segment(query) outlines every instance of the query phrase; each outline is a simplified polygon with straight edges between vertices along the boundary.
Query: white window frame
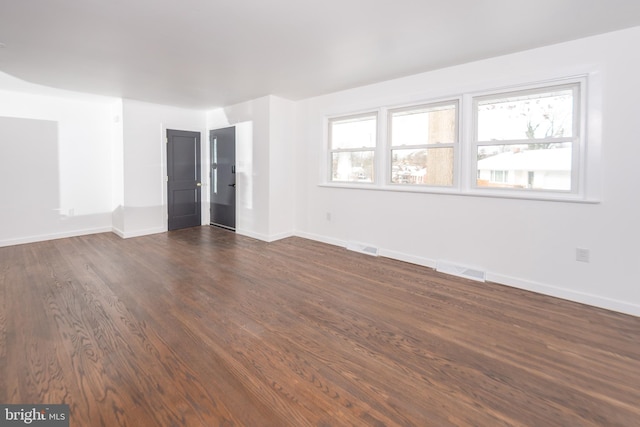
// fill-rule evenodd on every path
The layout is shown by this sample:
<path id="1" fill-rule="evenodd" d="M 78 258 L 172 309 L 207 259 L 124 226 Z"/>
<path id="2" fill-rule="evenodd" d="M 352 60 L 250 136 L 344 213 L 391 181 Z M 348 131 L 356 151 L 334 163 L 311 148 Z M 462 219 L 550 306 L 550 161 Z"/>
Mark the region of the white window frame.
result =
<path id="1" fill-rule="evenodd" d="M 574 198 L 582 195 L 584 183 L 586 132 L 586 111 L 585 107 L 586 91 L 586 77 L 550 82 L 538 85 L 514 87 L 507 90 L 495 90 L 481 94 L 476 94 L 471 97 L 472 119 L 470 142 L 466 155 L 470 165 L 468 188 L 470 192 L 499 196 L 526 197 Z M 567 89 L 573 89 L 573 123 L 572 136 L 540 139 L 528 139 L 485 141 L 478 141 L 478 105 L 481 101 L 519 96 L 533 95 Z M 572 151 L 571 168 L 571 188 L 567 190 L 516 188 L 485 187 L 477 185 L 478 167 L 478 149 L 483 146 L 506 145 L 523 145 L 535 143 L 567 143 L 571 144 Z"/>
<path id="2" fill-rule="evenodd" d="M 507 183 L 508 181 L 509 175 L 509 171 L 507 170 L 492 170 L 490 171 L 491 175 L 491 179 L 490 177 L 491 182 L 498 183 Z M 500 177 L 500 179 L 497 178 Z"/>
<path id="3" fill-rule="evenodd" d="M 340 186 L 372 186 L 379 182 L 379 161 L 380 121 L 379 119 L 380 115 L 378 110 L 329 117 L 326 121 L 327 137 L 326 179 L 328 184 Z M 332 138 L 332 123 L 341 121 L 354 120 L 361 118 L 367 118 L 372 116 L 375 120 L 375 142 L 373 147 L 366 147 L 342 149 L 334 149 Z M 343 153 L 346 152 L 373 152 L 373 180 L 369 182 L 348 181 L 336 180 L 333 179 L 333 157 L 334 153 Z"/>
<path id="4" fill-rule="evenodd" d="M 386 110 L 386 122 L 387 126 L 386 139 L 385 161 L 387 176 L 385 181 L 387 185 L 392 187 L 413 188 L 430 188 L 453 189 L 457 188 L 458 184 L 459 167 L 458 162 L 458 154 L 460 142 L 460 119 L 461 99 L 458 97 L 403 106 Z M 393 129 L 393 114 L 397 113 L 414 111 L 435 109 L 439 107 L 453 105 L 455 106 L 455 120 L 454 143 L 432 143 L 413 145 L 393 145 L 392 135 Z M 452 148 L 453 152 L 452 164 L 453 174 L 451 185 L 412 184 L 403 183 L 396 183 L 392 182 L 393 150 L 412 149 L 431 149 L 433 148 Z"/>
<path id="5" fill-rule="evenodd" d="M 435 98 L 413 96 L 407 102 L 382 105 L 368 105 L 358 110 L 331 112 L 323 117 L 324 162 L 320 166 L 321 186 L 326 187 L 449 195 L 582 203 L 600 203 L 601 187 L 599 183 L 601 175 L 600 159 L 601 147 L 601 124 L 598 118 L 602 103 L 602 84 L 597 72 L 587 72 L 583 74 L 566 77 L 556 77 L 531 83 L 516 84 L 500 87 L 488 87 L 469 89 L 462 92 L 446 94 Z M 564 190 L 478 186 L 477 152 L 479 144 L 493 145 L 504 144 L 508 141 L 477 142 L 477 109 L 474 105 L 476 99 L 489 98 L 499 98 L 527 93 L 538 93 L 575 85 L 579 88 L 574 93 L 574 111 L 572 147 L 571 191 Z M 392 161 L 389 123 L 391 112 L 401 109 L 409 109 L 457 101 L 457 143 L 454 147 L 454 186 L 392 183 Z M 374 182 L 332 181 L 332 155 L 329 124 L 331 120 L 343 120 L 348 118 L 375 115 L 377 124 L 376 145 L 374 152 Z M 521 144 L 545 142 L 539 139 L 522 141 Z M 587 121 L 588 114 L 593 120 Z"/>

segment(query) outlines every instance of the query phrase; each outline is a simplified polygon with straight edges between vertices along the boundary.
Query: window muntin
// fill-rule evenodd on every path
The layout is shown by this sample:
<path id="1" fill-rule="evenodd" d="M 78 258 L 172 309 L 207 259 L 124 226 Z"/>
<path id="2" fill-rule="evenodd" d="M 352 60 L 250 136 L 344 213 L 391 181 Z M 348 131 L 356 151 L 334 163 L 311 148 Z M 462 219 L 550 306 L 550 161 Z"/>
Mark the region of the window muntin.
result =
<path id="1" fill-rule="evenodd" d="M 334 182 L 365 183 L 373 183 L 375 179 L 375 154 L 377 143 L 377 112 L 359 115 L 334 118 L 329 120 L 330 175 L 330 181 Z"/>
<path id="2" fill-rule="evenodd" d="M 586 129 L 586 77 L 577 77 L 543 85 L 522 85 L 523 89 L 485 91 L 480 95 L 466 92 L 450 101 L 426 103 L 400 108 L 381 106 L 375 111 L 365 114 L 329 118 L 326 177 L 328 184 L 353 184 L 354 188 L 367 183 L 369 188 L 404 191 L 552 200 L 584 200 L 589 194 L 584 182 L 593 179 L 593 167 L 586 171 L 585 164 L 594 164 L 598 146 L 587 152 Z M 429 118 L 440 109 L 449 110 L 455 105 L 455 130 L 434 137 L 429 129 Z M 356 129 L 355 122 L 370 120 L 369 131 L 361 133 L 361 138 L 341 138 L 342 127 Z M 331 139 L 333 123 L 338 136 L 334 145 Z M 381 140 L 374 134 L 376 128 L 384 130 Z M 382 126 L 376 121 L 379 116 L 385 117 Z M 432 165 L 437 160 L 439 168 Z"/>
<path id="3" fill-rule="evenodd" d="M 454 186 L 454 150 L 458 137 L 458 101 L 448 101 L 442 103 L 423 105 L 391 110 L 388 114 L 389 151 L 391 171 L 390 182 L 396 184 L 442 186 Z"/>
<path id="4" fill-rule="evenodd" d="M 476 167 L 476 188 L 489 188 L 548 192 L 556 191 L 576 192 L 578 163 L 577 151 L 580 145 L 579 130 L 579 105 L 580 83 L 557 86 L 479 97 L 474 99 L 474 113 L 475 135 L 472 152 Z M 502 179 L 495 179 L 499 175 Z"/>
<path id="5" fill-rule="evenodd" d="M 492 182 L 499 183 L 507 183 L 509 178 L 509 171 L 497 170 L 491 170 L 491 173 L 490 178 Z"/>

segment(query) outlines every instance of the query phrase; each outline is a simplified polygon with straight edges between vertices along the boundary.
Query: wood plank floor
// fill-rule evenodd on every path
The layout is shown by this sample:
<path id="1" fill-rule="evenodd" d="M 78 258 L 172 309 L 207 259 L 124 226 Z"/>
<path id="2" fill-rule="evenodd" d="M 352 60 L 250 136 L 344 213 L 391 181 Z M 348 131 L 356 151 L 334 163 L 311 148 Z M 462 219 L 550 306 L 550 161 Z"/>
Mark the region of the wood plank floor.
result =
<path id="1" fill-rule="evenodd" d="M 370 257 L 301 238 L 291 238 L 268 244 L 208 226 L 125 240 L 108 233 L 19 246 L 0 248 L 0 403 L 69 403 L 72 426 L 636 426 L 640 425 L 640 319 L 501 286 L 453 278 L 422 267 L 383 258 Z"/>

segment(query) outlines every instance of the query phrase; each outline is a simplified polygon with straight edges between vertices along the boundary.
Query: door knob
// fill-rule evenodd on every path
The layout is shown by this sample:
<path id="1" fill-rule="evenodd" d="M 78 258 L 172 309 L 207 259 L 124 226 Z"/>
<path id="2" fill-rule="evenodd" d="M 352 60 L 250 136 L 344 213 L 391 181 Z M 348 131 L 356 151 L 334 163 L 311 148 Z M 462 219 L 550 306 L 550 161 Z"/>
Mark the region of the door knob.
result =
<path id="1" fill-rule="evenodd" d="M 228 184 L 228 186 L 232 187 L 236 187 L 236 186 L 235 182 L 234 184 Z"/>
<path id="2" fill-rule="evenodd" d="M 202 183 L 197 183 L 196 185 L 197 187 L 201 187 L 202 185 Z"/>

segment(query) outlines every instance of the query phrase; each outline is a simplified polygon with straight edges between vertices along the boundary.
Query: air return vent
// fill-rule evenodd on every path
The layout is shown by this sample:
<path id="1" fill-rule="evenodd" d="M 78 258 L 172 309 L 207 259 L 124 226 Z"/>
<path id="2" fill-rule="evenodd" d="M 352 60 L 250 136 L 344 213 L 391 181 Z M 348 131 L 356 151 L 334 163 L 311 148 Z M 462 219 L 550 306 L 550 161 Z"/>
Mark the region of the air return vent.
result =
<path id="1" fill-rule="evenodd" d="M 378 256 L 378 248 L 368 245 L 362 243 L 354 242 L 348 242 L 346 248 L 349 250 L 354 251 L 373 256 Z"/>
<path id="2" fill-rule="evenodd" d="M 441 261 L 437 262 L 436 270 L 440 272 L 479 281 L 485 282 L 485 272 L 480 270 Z"/>

